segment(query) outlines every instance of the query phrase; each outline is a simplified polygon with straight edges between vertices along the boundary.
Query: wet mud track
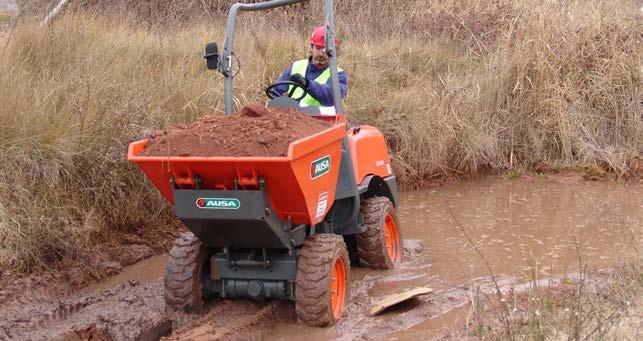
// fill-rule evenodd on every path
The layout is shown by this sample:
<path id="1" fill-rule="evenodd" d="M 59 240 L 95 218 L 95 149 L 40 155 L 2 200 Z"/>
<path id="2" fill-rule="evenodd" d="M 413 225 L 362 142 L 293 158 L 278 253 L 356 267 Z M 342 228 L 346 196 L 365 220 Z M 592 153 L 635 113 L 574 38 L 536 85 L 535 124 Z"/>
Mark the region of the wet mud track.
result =
<path id="1" fill-rule="evenodd" d="M 147 282 L 130 280 L 113 288 L 92 293 L 81 293 L 55 298 L 50 296 L 28 295 L 18 297 L 0 306 L 0 339 L 48 340 L 156 340 L 160 338 L 168 340 L 282 339 L 279 335 L 273 335 L 275 323 L 288 326 L 283 332 L 302 332 L 301 328 L 308 328 L 297 324 L 293 303 L 279 301 L 257 302 L 250 300 L 213 300 L 208 303 L 205 313 L 198 315 L 177 315 L 168 313 L 164 303 L 162 282 L 158 279 Z M 412 301 L 413 309 L 390 318 L 383 324 L 378 319 L 367 316 L 369 308 L 378 297 L 368 294 L 377 282 L 395 281 L 396 276 L 383 271 L 365 275 L 363 279 L 353 281 L 351 287 L 353 294 L 342 322 L 332 328 L 314 329 L 320 337 L 343 338 L 368 337 L 401 330 L 432 316 L 465 304 L 467 300 L 464 289 L 432 296 Z M 406 257 L 419 254 L 422 249 L 418 241 L 405 241 Z M 411 261 L 405 266 L 414 267 Z"/>
<path id="2" fill-rule="evenodd" d="M 160 281 L 145 283 L 129 281 L 114 288 L 93 294 L 79 294 L 64 298 L 40 297 L 36 299 L 23 296 L 2 306 L 0 313 L 3 317 L 0 321 L 0 339 L 28 340 L 155 340 L 170 332 L 171 323 L 165 314 L 165 304 L 163 300 L 163 287 Z"/>
<path id="3" fill-rule="evenodd" d="M 360 279 L 353 281 L 351 287 L 352 295 L 343 318 L 337 325 L 329 328 L 310 328 L 297 324 L 293 303 L 279 301 L 257 302 L 250 300 L 211 300 L 204 313 L 199 315 L 176 315 L 167 313 L 163 299 L 163 289 L 161 281 L 142 282 L 131 280 L 113 288 L 93 293 L 82 293 L 58 299 L 41 297 L 37 299 L 21 297 L 2 306 L 0 313 L 4 318 L 0 322 L 0 339 L 43 340 L 135 340 L 241 340 L 256 339 L 281 340 L 306 333 L 310 340 L 339 339 L 378 339 L 391 333 L 404 331 L 413 326 L 467 305 L 469 301 L 470 286 L 464 285 L 432 293 L 391 308 L 378 317 L 369 317 L 368 313 L 372 305 L 384 296 L 372 293 L 375 286 L 399 282 L 400 273 L 382 271 L 374 272 L 363 270 L 367 273 Z M 420 255 L 421 247 L 417 241 L 405 241 L 405 256 L 410 259 Z M 495 291 L 488 278 L 480 278 L 478 282 L 482 293 L 490 294 Z M 515 281 L 514 277 L 503 277 L 498 280 L 504 291 L 511 290 Z M 417 267 L 416 261 L 412 260 L 401 265 L 402 271 Z"/>
<path id="4" fill-rule="evenodd" d="M 75 340 L 91 338 L 95 340 L 152 340 L 160 338 L 170 340 L 229 340 L 240 339 L 285 340 L 300 339 L 304 334 L 307 341 L 338 339 L 391 339 L 406 340 L 457 337 L 466 324 L 472 295 L 493 297 L 495 290 L 483 261 L 467 242 L 464 229 L 485 256 L 494 272 L 501 291 L 518 293 L 529 289 L 524 283 L 530 270 L 536 278 L 552 278 L 541 285 L 561 283 L 557 278 L 578 271 L 578 254 L 593 268 L 608 268 L 627 255 L 626 243 L 640 243 L 643 200 L 643 186 L 619 186 L 607 183 L 580 183 L 564 184 L 536 179 L 516 182 L 498 181 L 456 184 L 443 189 L 403 193 L 399 213 L 405 239 L 405 262 L 393 271 L 375 271 L 357 267 L 351 270 L 351 299 L 339 324 L 329 328 L 311 328 L 297 323 L 292 302 L 257 302 L 250 300 L 211 300 L 201 315 L 172 316 L 166 315 L 161 278 L 164 272 L 166 257 L 158 256 L 124 269 L 116 282 L 103 283 L 78 293 L 54 295 L 32 290 L 0 303 L 0 340 Z M 388 295 L 405 291 L 420 286 L 430 286 L 434 292 L 392 307 L 375 317 L 367 316 L 373 304 Z M 453 215 L 463 224 L 463 230 L 457 228 Z"/>

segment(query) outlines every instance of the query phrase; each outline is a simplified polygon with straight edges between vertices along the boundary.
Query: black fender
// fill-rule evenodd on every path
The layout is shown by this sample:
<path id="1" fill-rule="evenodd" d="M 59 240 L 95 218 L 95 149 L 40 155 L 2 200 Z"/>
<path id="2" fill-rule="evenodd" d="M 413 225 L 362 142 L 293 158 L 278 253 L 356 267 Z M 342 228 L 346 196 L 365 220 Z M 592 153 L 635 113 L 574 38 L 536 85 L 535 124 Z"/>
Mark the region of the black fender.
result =
<path id="1" fill-rule="evenodd" d="M 398 207 L 399 195 L 395 176 L 392 174 L 383 178 L 376 175 L 367 175 L 358 186 L 359 193 L 362 199 L 366 199 L 375 196 L 380 196 L 389 198 L 395 207 Z"/>

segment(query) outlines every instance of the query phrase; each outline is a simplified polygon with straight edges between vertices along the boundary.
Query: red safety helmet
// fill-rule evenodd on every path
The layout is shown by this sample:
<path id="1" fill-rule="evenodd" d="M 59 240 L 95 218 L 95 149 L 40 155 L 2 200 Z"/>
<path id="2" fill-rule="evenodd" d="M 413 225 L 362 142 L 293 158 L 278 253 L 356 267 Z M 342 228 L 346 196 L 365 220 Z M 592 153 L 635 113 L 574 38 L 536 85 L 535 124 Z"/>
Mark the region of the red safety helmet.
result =
<path id="1" fill-rule="evenodd" d="M 325 42 L 326 26 L 319 26 L 321 27 L 316 27 L 313 31 L 311 35 L 310 42 L 310 44 L 314 45 L 318 47 L 325 47 Z M 335 38 L 335 45 L 339 45 L 339 42 L 337 38 Z"/>

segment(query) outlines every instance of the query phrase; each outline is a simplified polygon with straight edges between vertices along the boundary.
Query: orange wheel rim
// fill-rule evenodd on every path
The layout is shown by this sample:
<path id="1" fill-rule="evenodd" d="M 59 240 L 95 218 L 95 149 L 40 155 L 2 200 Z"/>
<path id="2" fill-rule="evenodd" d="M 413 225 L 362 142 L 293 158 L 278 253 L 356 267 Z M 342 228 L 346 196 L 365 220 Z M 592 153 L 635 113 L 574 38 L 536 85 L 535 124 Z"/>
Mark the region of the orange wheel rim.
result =
<path id="1" fill-rule="evenodd" d="M 388 213 L 385 218 L 385 241 L 387 250 L 387 254 L 390 260 L 394 263 L 399 262 L 401 258 L 401 251 L 399 248 L 400 243 L 398 229 L 397 224 L 394 217 L 393 217 L 392 213 Z"/>
<path id="2" fill-rule="evenodd" d="M 344 261 L 342 257 L 338 257 L 333 265 L 331 285 L 331 306 L 334 319 L 338 320 L 341 315 L 343 311 L 345 298 L 346 288 L 346 272 L 345 265 Z"/>

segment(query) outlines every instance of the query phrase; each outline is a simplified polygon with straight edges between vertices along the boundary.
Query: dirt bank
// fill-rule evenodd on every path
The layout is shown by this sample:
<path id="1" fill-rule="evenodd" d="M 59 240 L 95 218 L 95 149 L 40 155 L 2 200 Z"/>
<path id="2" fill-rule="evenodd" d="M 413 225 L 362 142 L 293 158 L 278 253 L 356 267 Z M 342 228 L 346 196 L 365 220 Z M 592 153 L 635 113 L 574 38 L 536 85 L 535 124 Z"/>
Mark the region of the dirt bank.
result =
<path id="1" fill-rule="evenodd" d="M 252 104 L 243 108 L 241 114 L 236 114 L 229 116 L 206 116 L 198 123 L 178 125 L 156 133 L 150 136 L 149 144 L 142 155 L 149 156 L 215 156 L 234 157 L 263 156 L 267 157 L 286 156 L 289 144 L 294 141 L 320 132 L 332 126 L 332 124 L 306 115 L 293 109 L 279 109 L 267 108 L 259 104 Z"/>
<path id="2" fill-rule="evenodd" d="M 172 241 L 185 229 L 179 222 L 172 224 L 144 230 L 137 232 L 120 232 L 112 233 L 108 236 L 95 236 L 95 245 L 90 259 L 84 259 L 75 263 L 64 264 L 59 268 L 46 272 L 27 274 L 14 273 L 0 269 L 0 305 L 23 301 L 32 295 L 51 297 L 60 297 L 77 290 L 82 287 L 120 273 L 124 267 L 131 265 L 155 255 L 161 254 L 169 251 Z"/>
<path id="3" fill-rule="evenodd" d="M 154 340 L 170 332 L 171 323 L 165 316 L 165 304 L 163 300 L 163 288 L 160 281 L 142 284 L 135 281 L 130 281 L 115 288 L 95 294 L 73 295 L 66 298 L 47 296 L 26 298 L 1 307 L 0 314 L 4 317 L 0 322 L 0 339 L 45 340 L 59 339 L 66 340 Z"/>

